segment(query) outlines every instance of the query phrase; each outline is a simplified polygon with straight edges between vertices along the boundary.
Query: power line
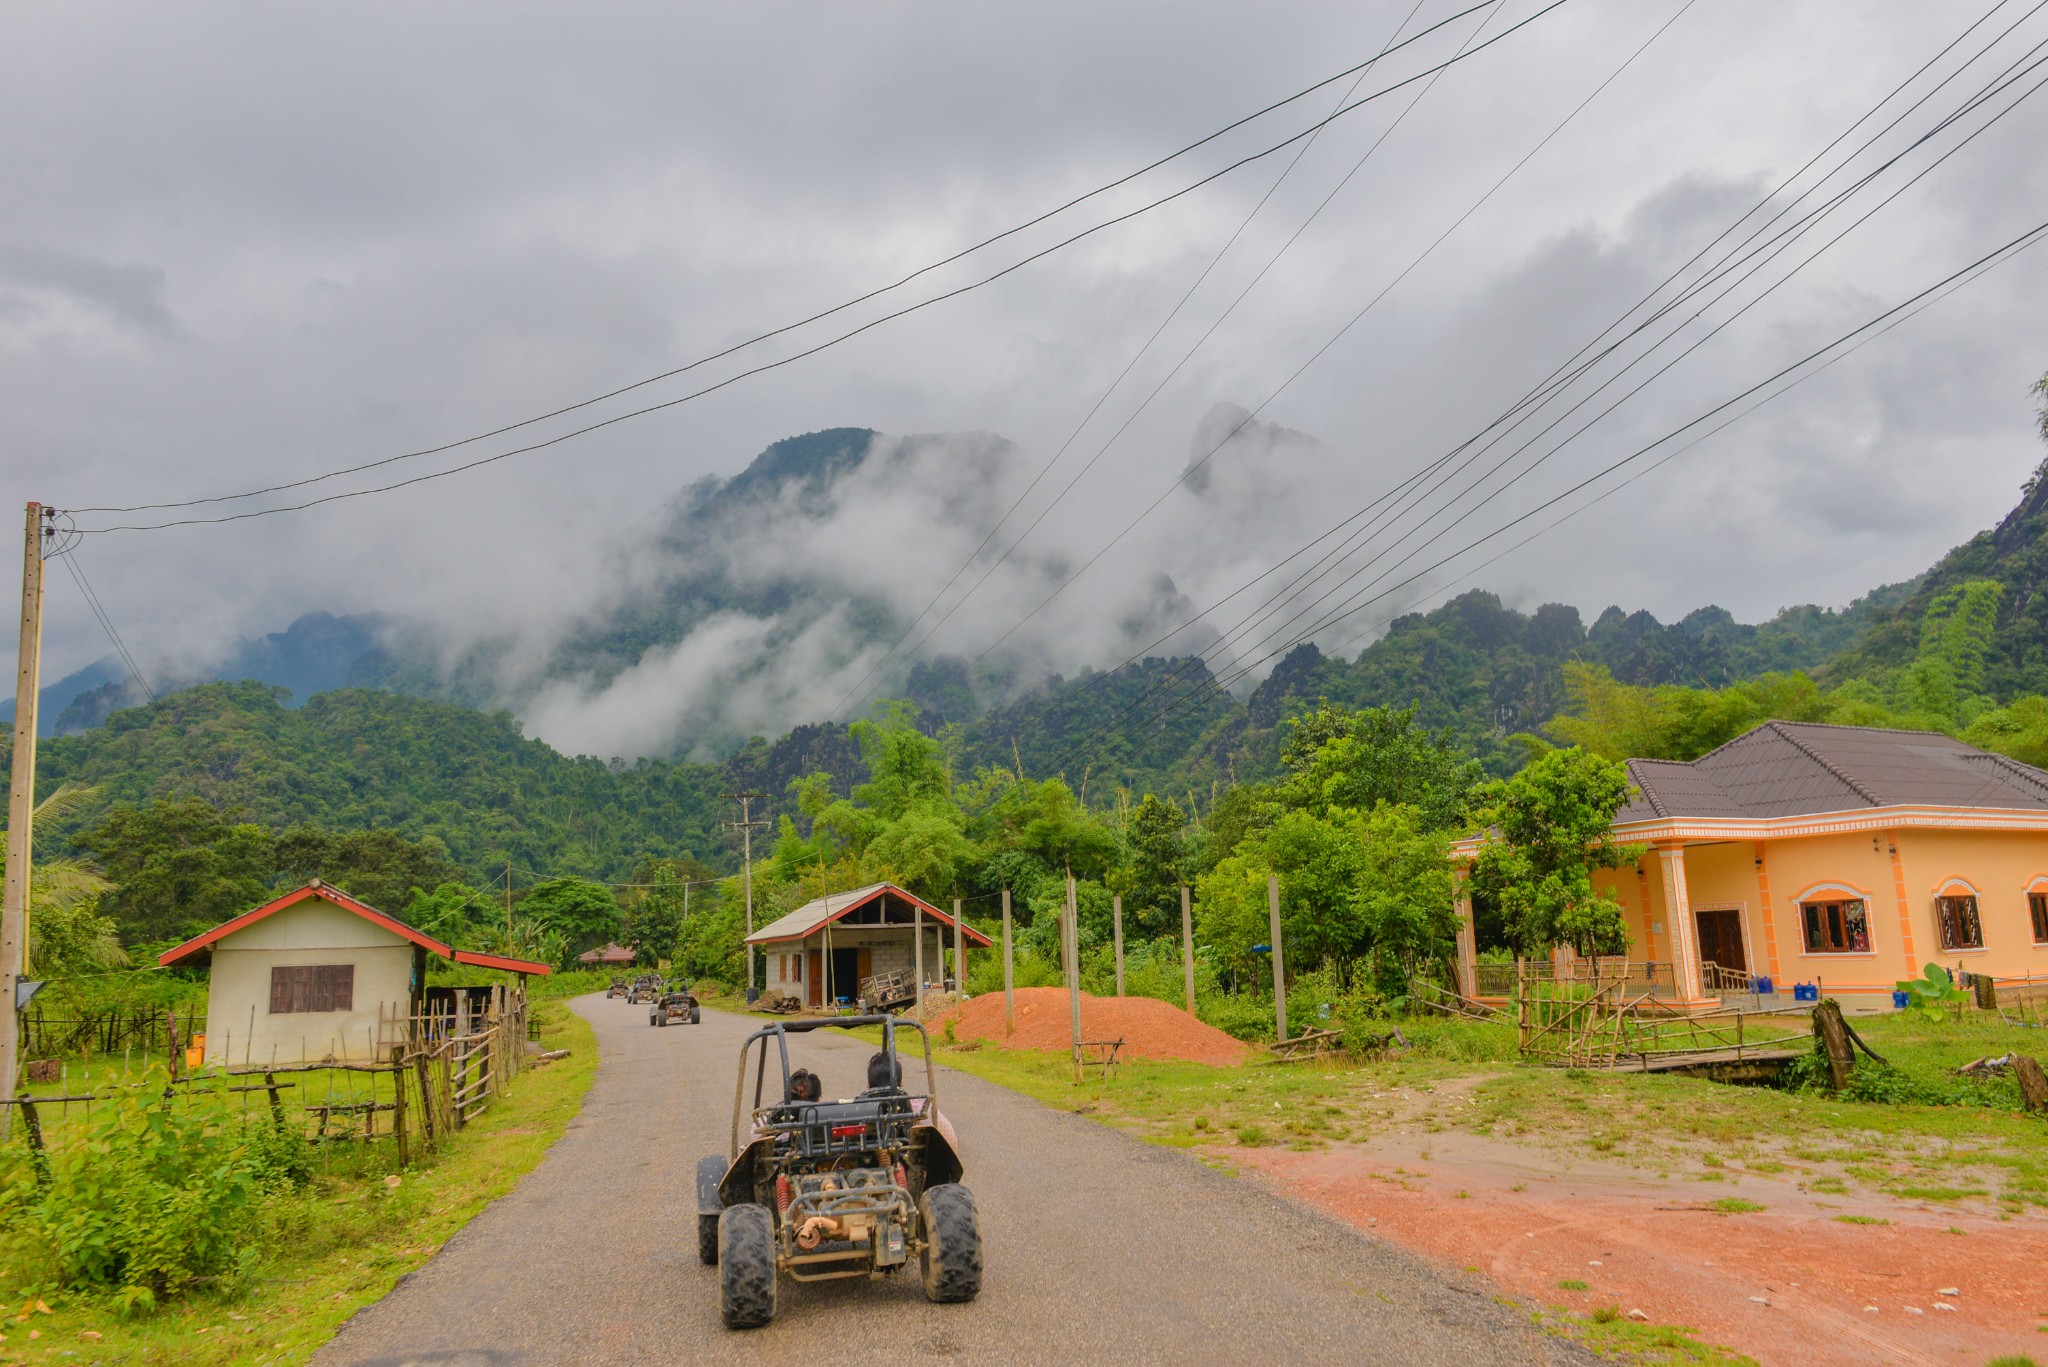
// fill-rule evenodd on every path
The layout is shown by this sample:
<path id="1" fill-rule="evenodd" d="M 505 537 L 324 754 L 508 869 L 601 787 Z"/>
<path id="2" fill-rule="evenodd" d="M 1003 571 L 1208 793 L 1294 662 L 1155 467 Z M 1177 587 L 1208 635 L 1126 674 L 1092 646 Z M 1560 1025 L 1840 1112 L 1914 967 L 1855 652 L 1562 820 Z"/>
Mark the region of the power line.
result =
<path id="1" fill-rule="evenodd" d="M 757 365 L 671 400 L 641 407 L 558 435 L 439 470 L 377 486 L 314 498 L 299 503 L 213 517 L 175 519 L 154 523 L 117 525 L 82 529 L 90 534 L 153 530 L 192 525 L 212 525 L 304 510 L 334 502 L 389 492 L 461 473 L 519 455 L 548 448 L 617 424 L 689 403 L 748 378 L 787 366 L 839 345 L 874 328 L 982 288 L 1090 236 L 1148 213 L 1310 136 L 1337 119 L 1484 50 L 1563 6 L 1570 0 L 1551 0 L 1550 4 L 1479 46 L 1341 107 L 1287 139 L 1239 159 L 1175 191 L 1085 229 L 979 279 L 887 313 L 822 342 L 776 360 Z M 260 491 L 166 504 L 72 509 L 76 512 L 156 511 L 221 502 L 320 483 L 323 479 L 449 450 L 484 439 L 481 435 L 427 450 L 387 458 Z M 534 418 L 499 430 L 513 431 L 544 419 Z M 572 412 L 599 400 L 592 400 L 559 411 Z"/>
<path id="2" fill-rule="evenodd" d="M 89 608 L 137 684 L 153 704 L 159 697 L 143 674 L 87 579 L 77 555 L 77 545 L 75 541 L 57 555 L 64 563 L 78 586 Z"/>
<path id="3" fill-rule="evenodd" d="M 943 627 L 1018 548 L 1100 460 L 1178 374 L 1316 220 L 1334 199 L 1350 182 L 1435 85 L 1442 73 L 1438 71 L 1353 165 L 1230 303 L 1104 442 L 1094 454 L 1000 556 L 984 570 L 978 579 L 912 649 L 913 654 L 925 644 Z M 1468 46 L 1498 12 L 1486 18 L 1465 41 Z M 1199 463 L 1181 476 L 1183 481 Z"/>
<path id="4" fill-rule="evenodd" d="M 1302 143 L 1292 158 L 1118 374 L 980 542 L 893 643 L 835 705 L 829 716 L 839 716 L 876 674 L 885 668 L 923 621 L 981 555 L 1085 429 L 1225 257 L 1317 140 L 1313 135 Z M 1377 61 L 1390 50 L 1401 32 L 1427 0 L 1419 0 L 1388 38 L 1380 53 L 1364 67 L 1339 101 L 1340 106 L 1349 99 Z M 960 600 L 962 604 L 975 590 L 971 588 Z M 1021 536 L 1008 549 L 1012 550 L 1023 541 Z M 934 630 L 953 614 L 950 610 Z"/>
<path id="5" fill-rule="evenodd" d="M 1199 461 L 1195 462 L 1174 481 L 1150 504 L 1133 519 L 1107 543 L 1070 575 L 1068 576 L 1057 586 L 1037 605 L 1000 637 L 993 642 L 978 655 L 974 662 L 978 663 L 984 659 L 1013 634 L 1032 619 L 1053 601 L 1073 583 L 1097 563 L 1126 536 L 1162 505 L 1167 498 L 1198 470 L 1202 468 L 1207 462 L 1211 458 L 1220 450 L 1262 412 L 1283 393 L 1311 366 L 1339 340 L 1377 303 L 1380 296 L 1376 296 L 1371 302 L 1348 322 L 1327 342 L 1313 354 L 1292 374 L 1277 388 L 1271 393 L 1234 428 Z M 1579 358 L 1584 355 L 1585 351 L 1598 343 L 1598 336 L 1575 356 L 1543 382 L 1513 406 L 1492 424 L 1474 437 L 1448 453 L 1438 461 L 1427 467 L 1416 476 L 1410 479 L 1426 477 L 1432 470 L 1454 458 L 1458 453 L 1468 448 L 1473 441 L 1477 441 L 1500 424 L 1519 411 L 1523 415 L 1507 428 L 1496 434 L 1481 450 L 1490 449 L 1493 442 L 1497 441 L 1515 426 L 1519 425 L 1520 421 L 1528 416 L 1529 412 L 1533 412 L 1535 408 L 1528 408 L 1527 411 L 1522 411 L 1535 400 L 1535 407 L 1539 408 L 1566 385 L 1585 373 L 1590 367 L 1614 352 L 1619 347 L 1663 316 L 1672 308 L 1681 303 L 1692 293 L 1712 282 L 1711 278 L 1700 282 L 1665 305 L 1627 334 L 1617 340 L 1591 359 L 1580 365 L 1574 370 L 1572 368 Z M 1635 308 L 1642 307 L 1640 303 L 1624 313 L 1623 317 L 1598 335 L 1603 336 L 1614 327 L 1625 322 L 1629 314 L 1633 313 Z M 1699 259 L 1697 254 L 1693 259 L 1678 269 L 1680 274 Z M 1566 375 L 1561 383 L 1558 380 L 1559 373 L 1571 369 L 1571 374 Z M 1654 297 L 1659 292 L 1665 287 L 1661 284 L 1646 299 Z M 1750 214 L 1746 214 L 1733 225 L 1730 230 L 1748 218 Z M 1779 215 L 1775 216 L 1763 226 L 1767 228 L 1770 222 L 1775 222 L 1777 217 L 1781 216 L 1785 210 L 1781 210 Z M 1881 101 L 1879 107 L 1888 102 L 1894 96 L 1887 96 L 1885 101 Z M 1994 11 L 2005 3 L 2005 0 L 1999 0 L 1999 5 L 1994 5 Z M 1765 204 L 1778 192 L 1774 191 L 1772 196 L 1766 196 Z M 1912 79 L 1916 79 L 1919 73 L 1917 71 L 1914 77 L 1908 77 L 1908 84 Z M 1859 119 L 1856 125 L 1852 125 L 1851 132 L 1855 126 L 1860 124 L 1865 120 Z M 1711 243 L 1702 251 L 1711 250 L 1713 244 Z M 1819 183 L 1825 183 L 1825 178 L 1812 188 L 1818 188 Z M 1865 142 L 1864 148 L 1868 147 L 1871 143 Z M 1944 48 L 1943 53 L 1947 52 L 1950 48 Z M 1972 30 L 1979 25 L 1972 24 Z M 1809 189 L 1806 194 L 1810 194 L 1813 190 Z M 1802 194 L 1799 198 L 1803 199 L 1806 195 Z M 1669 277 L 1664 284 L 1670 283 Z M 1798 199 L 1794 199 L 1793 204 L 1797 203 Z M 1922 101 L 1928 97 L 1923 95 Z M 1858 152 L 1865 149 L 1859 147 Z M 1886 168 L 1880 166 L 1879 171 Z M 1925 71 L 1924 65 L 1920 70 Z M 2005 31 L 2010 34 L 2011 29 Z M 1956 44 L 1952 43 L 1950 49 Z M 1947 84 L 1946 79 L 1942 84 Z M 1754 208 L 1749 212 L 1754 213 Z M 1360 515 L 1367 510 L 1362 510 Z M 1825 155 L 1825 149 L 1821 155 Z M 1886 166 L 1893 164 L 1888 162 Z M 1984 21 L 1978 20 L 1979 24 Z M 1851 189 L 1859 188 L 1860 185 Z M 2000 39 L 2005 35 L 2001 34 Z M 2037 10 L 2041 7 L 2037 5 Z M 1953 75 L 1948 79 L 1953 79 Z M 1916 102 L 1915 107 L 1920 102 Z M 1795 173 L 1795 177 L 1800 173 Z M 1754 240 L 1754 235 L 1750 240 Z M 1961 42 L 1960 38 L 1956 41 Z M 1831 147 L 1836 144 L 1830 144 Z M 1935 60 L 1939 59 L 1939 55 Z M 1941 87 L 1937 86 L 1937 90 Z M 1882 132 L 1878 136 L 1882 136 Z M 1843 136 L 1847 136 L 1846 132 Z M 1813 163 L 1809 162 L 1809 166 Z M 1788 209 L 1792 206 L 1788 205 Z"/>
<path id="6" fill-rule="evenodd" d="M 1400 496 L 1404 488 L 1410 487 L 1422 479 L 1426 478 L 1432 471 L 1440 467 L 1446 462 L 1454 457 L 1461 451 L 1471 446 L 1473 441 L 1485 436 L 1487 431 L 1490 431 L 1497 427 L 1509 417 L 1515 414 L 1518 410 L 1522 410 L 1534 400 L 1535 402 L 1535 407 L 1539 408 L 1549 402 L 1549 398 L 1557 392 L 1561 392 L 1561 388 L 1551 388 L 1553 381 L 1557 381 L 1559 376 L 1571 369 L 1573 362 L 1568 360 L 1564 365 L 1559 367 L 1558 371 L 1553 371 L 1551 376 L 1539 385 L 1521 400 L 1520 400 L 1498 419 L 1474 438 L 1468 440 L 1455 448 L 1445 456 L 1425 467 L 1415 475 L 1404 481 L 1379 500 L 1369 504 L 1363 509 L 1340 522 L 1328 531 L 1313 540 L 1305 546 L 1285 558 L 1280 562 L 1268 570 L 1257 576 L 1246 584 L 1241 586 L 1223 599 L 1214 604 L 1209 608 L 1189 619 L 1151 644 L 1140 651 L 1132 655 L 1130 659 L 1125 662 L 1127 665 L 1146 654 L 1148 654 L 1173 636 L 1184 630 L 1195 621 L 1207 615 L 1223 605 L 1231 599 L 1246 591 L 1255 584 L 1269 575 L 1275 572 L 1297 557 L 1321 542 L 1340 531 L 1346 526 L 1363 516 L 1375 506 L 1383 504 Z M 1844 140 L 1866 121 L 1894 99 L 1937 62 L 1951 51 L 1973 32 L 1991 17 L 1998 9 L 2002 7 L 2004 0 L 1999 0 L 1999 3 L 1994 5 L 1991 10 L 1981 17 L 1960 35 L 1957 39 L 1953 40 L 1932 58 L 1925 63 L 1902 83 L 1882 99 L 1868 112 L 1864 115 L 1860 117 L 1847 129 L 1833 140 L 1819 153 L 1790 177 L 1777 188 L 1767 195 L 1754 207 L 1737 218 L 1728 228 L 1723 230 L 1721 234 L 1717 235 L 1716 239 L 1698 252 L 1661 284 L 1652 290 L 1645 298 L 1642 302 L 1645 303 L 1652 299 L 1668 285 L 1675 280 L 1693 265 L 1697 263 L 1705 254 L 1713 249 L 1714 242 L 1718 242 L 1727 237 L 1732 232 L 1756 213 L 1758 209 L 1769 203 L 1773 199 L 1787 187 L 1794 182 L 1808 170 L 1812 168 L 1823 157 L 1830 151 Z M 1176 668 L 1167 679 L 1156 683 L 1148 690 L 1145 695 L 1134 701 L 1124 709 L 1122 716 L 1130 716 L 1148 704 L 1161 688 L 1171 688 L 1174 684 L 1185 681 L 1191 675 L 1195 665 L 1201 663 L 1199 656 L 1196 659 Z M 1732 252 L 1731 257 L 1722 259 L 1723 261 L 1709 270 L 1708 274 L 1698 281 L 1681 292 L 1679 296 L 1662 307 L 1649 319 L 1632 331 L 1628 336 L 1632 336 L 1639 332 L 1651 322 L 1669 312 L 1672 307 L 1714 280 L 1720 276 L 1725 275 L 1728 269 L 1731 269 L 1729 262 L 1732 258 Z M 2018 27 L 2017 22 L 2013 26 L 2008 28 L 1982 50 L 1967 60 L 1958 71 L 1945 78 L 1931 91 L 1917 100 L 1899 117 L 1902 118 L 1912 110 L 1917 108 L 1936 91 L 1949 83 L 1958 74 L 1972 65 L 1993 47 L 2005 37 L 2011 33 L 2013 28 Z M 1583 374 L 1589 366 L 1596 363 L 1605 356 L 1611 354 L 1615 348 L 1619 346 L 1622 342 L 1628 339 L 1624 337 L 1597 355 L 1580 367 L 1572 375 L 1566 375 L 1562 383 L 1567 385 L 1580 374 Z M 1836 196 L 1830 203 L 1814 213 L 1808 215 L 1806 221 L 1808 225 L 1819 216 L 1823 215 L 1834 207 L 1838 206 L 1844 200 L 1845 196 Z M 1781 217 L 1793 205 L 1787 205 L 1785 209 L 1781 209 L 1778 214 L 1774 215 L 1751 234 L 1749 241 L 1754 241 L 1756 236 L 1766 230 Z M 1616 324 L 1611 324 L 1607 329 L 1603 329 L 1601 335 L 1613 330 L 1613 328 L 1626 322 L 1627 318 L 1634 313 L 1636 309 L 1642 307 L 1641 302 L 1624 311 L 1622 317 L 1618 319 Z M 1803 199 L 1821 184 L 1825 184 L 1827 180 L 1832 178 L 1840 170 L 1839 166 L 1836 171 L 1831 171 L 1817 182 L 1815 186 L 1804 192 L 1791 203 L 1795 205 L 1799 200 Z M 1867 141 L 1845 160 L 1841 165 L 1846 165 L 1848 160 L 1852 160 L 1857 155 L 1871 146 L 1875 139 L 1874 137 L 1871 141 Z M 1097 734 L 1101 733 L 1104 727 L 1113 727 L 1121 723 L 1122 717 L 1114 718 L 1097 728 Z M 1593 342 L 1588 343 L 1586 346 L 1582 346 L 1573 359 L 1575 361 L 1579 356 L 1583 356 L 1587 350 L 1598 342 L 1599 339 L 1597 335 Z M 1985 92 L 1980 92 L 1980 94 L 1964 106 L 1965 110 L 1973 107 L 1985 98 Z M 1857 186 L 1852 187 L 1850 193 L 1864 185 L 1869 183 L 1876 173 L 1872 173 L 1872 176 L 1867 176 L 1860 181 Z M 1102 679 L 1108 677 L 1108 672 L 1096 676 L 1090 682 L 1092 686 L 1100 683 Z M 1962 111 L 1959 111 L 1955 114 L 1951 114 L 1948 119 L 1943 120 L 1941 126 L 1945 126 L 1959 116 Z M 1298 585 L 1307 574 L 1313 572 L 1315 567 L 1313 565 L 1309 571 L 1305 571 L 1303 575 L 1296 578 L 1293 584 Z M 1881 130 L 1879 136 L 1881 136 L 1883 131 L 1887 131 L 1891 127 L 1896 126 L 1899 120 L 1895 118 L 1891 124 L 1887 126 L 1887 130 Z M 2009 66 L 2006 72 L 2000 76 L 2009 75 L 2015 66 L 2020 65 L 2014 62 L 2013 66 Z M 1920 143 L 1924 142 L 1929 134 L 1915 141 L 1914 146 L 1918 146 Z M 1895 157 L 1885 163 L 1885 166 L 1895 164 L 1899 157 Z M 1497 435 L 1487 442 L 1488 447 L 1500 438 Z M 1956 149 L 1952 148 L 1942 159 L 1945 160 L 1947 155 L 1952 155 Z M 1583 398 L 1578 405 L 1574 405 L 1574 410 L 1578 407 L 1583 406 L 1585 401 Z M 1520 425 L 1521 418 L 1517 418 L 1515 422 L 1510 427 Z M 2029 11 L 2029 15 L 2038 10 L 2043 6 L 2037 4 L 2034 11 Z M 1740 251 L 1744 244 L 1739 244 L 1733 251 Z M 1782 251 L 1783 244 L 1782 241 L 1777 249 Z M 1328 561 L 1330 557 L 1327 553 L 1323 560 Z M 1986 86 L 1985 91 L 1990 91 L 1992 86 Z M 1994 78 L 1993 87 L 1997 84 L 1997 78 Z M 1612 383 L 1612 378 L 1619 378 L 1618 377 L 1611 377 L 1607 383 Z M 1282 595 L 1287 594 L 1288 590 L 1282 590 Z M 2021 23 L 2028 16 L 2022 16 Z M 1527 411 L 1533 412 L 1535 408 L 1531 408 Z M 1554 427 L 1557 423 L 1553 422 L 1550 426 Z M 1780 238 L 1784 238 L 1785 234 L 1780 234 Z M 1233 629 L 1232 635 L 1238 634 Z M 1879 167 L 1880 172 L 1885 167 Z M 1753 269 L 1749 274 L 1754 274 Z M 1630 362 L 1631 366 L 1636 362 Z M 1773 250 L 1772 255 L 1777 253 Z M 1744 256 L 1743 260 L 1749 259 Z M 1639 390 L 1641 385 L 1636 386 Z M 1528 415 L 1524 412 L 1523 417 Z M 1978 132 L 1984 131 L 1980 128 Z M 1327 594 L 1324 600 L 1327 601 Z M 1972 138 L 1976 135 L 1972 133 Z M 1354 533 L 1354 538 L 1358 534 Z M 1804 229 L 1799 230 L 1803 233 Z M 1751 256 L 1755 255 L 1752 251 Z M 1905 155 L 1902 152 L 1900 156 Z M 1291 589 L 1293 585 L 1288 586 Z M 1043 709 L 1040 714 L 1043 715 Z M 1604 388 L 1605 384 L 1600 387 Z M 1921 174 L 1925 174 L 1924 170 Z M 1639 357 L 1638 360 L 1643 359 Z"/>
<path id="7" fill-rule="evenodd" d="M 1390 595 L 1630 464 L 1678 436 L 1715 417 L 1867 331 L 1915 308 L 2036 246 L 2048 233 L 2048 222 L 2043 222 L 1942 280 L 1880 314 L 1697 417 L 1470 542 L 1371 598 L 1348 602 L 1316 624 L 1244 665 L 1233 674 L 1212 681 L 1207 688 L 1220 693 L 1260 664 L 1277 657 L 1325 628 Z M 1055 762 L 1055 769 L 1070 762 L 1072 748 Z M 1171 704 L 1164 712 L 1171 713 L 1186 705 L 1185 701 Z M 1092 734 L 1082 745 L 1094 742 Z"/>

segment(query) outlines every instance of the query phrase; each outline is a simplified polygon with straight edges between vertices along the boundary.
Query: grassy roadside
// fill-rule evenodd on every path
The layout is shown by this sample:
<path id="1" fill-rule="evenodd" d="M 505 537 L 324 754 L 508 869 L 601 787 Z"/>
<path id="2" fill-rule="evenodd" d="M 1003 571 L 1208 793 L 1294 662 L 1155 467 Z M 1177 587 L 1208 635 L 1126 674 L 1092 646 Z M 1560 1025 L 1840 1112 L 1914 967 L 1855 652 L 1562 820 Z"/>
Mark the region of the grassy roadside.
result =
<path id="1" fill-rule="evenodd" d="M 438 1153 L 429 1164 L 381 1177 L 317 1178 L 307 1194 L 274 1202 L 271 1249 L 243 1279 L 236 1295 L 188 1295 L 141 1319 L 122 1320 L 107 1301 L 89 1297 L 27 1299 L 0 1268 L 9 1317 L 0 1321 L 0 1363 L 133 1364 L 217 1367 L 304 1363 L 356 1309 L 380 1298 L 535 1165 L 577 1112 L 597 1068 L 596 1040 L 588 1024 L 561 1005 L 552 1003 L 542 1016 L 542 1046 L 571 1050 L 569 1058 L 521 1073 L 510 1092 Z"/>
<path id="2" fill-rule="evenodd" d="M 1548 1151 L 1567 1163 L 1580 1158 L 1625 1164 L 1706 1183 L 1734 1183 L 1746 1172 L 1792 1181 L 1821 1196 L 1860 1189 L 1903 1200 L 1982 1204 L 2005 1216 L 2048 1203 L 2048 1125 L 2018 1112 L 2009 1079 L 1980 1084 L 1954 1077 L 1957 1065 L 2010 1050 L 2048 1052 L 2042 1034 L 1975 1016 L 1934 1024 L 1903 1016 L 1858 1020 L 1858 1028 L 1892 1066 L 1866 1069 L 1856 1091 L 1838 1097 L 1669 1076 L 1542 1069 L 1516 1064 L 1511 1027 L 1450 1021 L 1402 1021 L 1413 1048 L 1382 1060 L 1216 1067 L 1179 1063 L 1133 1062 L 1112 1082 L 1093 1070 L 1079 1086 L 1064 1053 L 1006 1050 L 934 1039 L 934 1058 L 953 1068 L 1165 1146 L 1194 1149 L 1201 1160 L 1229 1170 L 1231 1148 L 1279 1146 L 1302 1150 L 1451 1131 L 1490 1136 Z M 1550 1306 L 1530 1310 L 1538 1324 L 1611 1359 L 1635 1363 L 1754 1367 L 1754 1359 L 1698 1340 L 1682 1328 L 1627 1320 L 1618 1308 L 1586 1314 Z M 1729 1210 L 1763 1207 L 1729 1196 Z"/>

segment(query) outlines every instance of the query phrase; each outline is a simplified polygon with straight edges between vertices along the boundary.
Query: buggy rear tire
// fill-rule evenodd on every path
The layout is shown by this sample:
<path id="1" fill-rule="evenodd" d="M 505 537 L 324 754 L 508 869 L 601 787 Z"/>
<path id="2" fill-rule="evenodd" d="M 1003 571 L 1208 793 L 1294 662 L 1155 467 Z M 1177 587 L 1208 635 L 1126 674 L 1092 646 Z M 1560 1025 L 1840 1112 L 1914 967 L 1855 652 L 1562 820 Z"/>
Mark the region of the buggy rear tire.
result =
<path id="1" fill-rule="evenodd" d="M 927 1299 L 937 1303 L 971 1302 L 979 1293 L 982 1274 L 982 1245 L 976 1208 L 971 1194 L 964 1186 L 949 1183 L 928 1187 L 919 1202 L 924 1225 L 925 1247 L 922 1259 L 923 1288 Z"/>
<path id="2" fill-rule="evenodd" d="M 728 1329 L 758 1328 L 767 1325 L 775 1315 L 777 1282 L 773 1219 L 767 1207 L 752 1203 L 726 1207 L 719 1215 L 717 1225 L 717 1259 L 720 1270 L 721 1316 Z"/>
<path id="3" fill-rule="evenodd" d="M 706 1265 L 716 1265 L 719 1260 L 719 1235 L 720 1213 L 700 1213 L 698 1217 L 699 1254 L 701 1262 Z"/>
<path id="4" fill-rule="evenodd" d="M 701 1013 L 699 1008 L 692 1007 L 689 1017 L 689 1024 L 694 1025 L 701 1023 Z"/>

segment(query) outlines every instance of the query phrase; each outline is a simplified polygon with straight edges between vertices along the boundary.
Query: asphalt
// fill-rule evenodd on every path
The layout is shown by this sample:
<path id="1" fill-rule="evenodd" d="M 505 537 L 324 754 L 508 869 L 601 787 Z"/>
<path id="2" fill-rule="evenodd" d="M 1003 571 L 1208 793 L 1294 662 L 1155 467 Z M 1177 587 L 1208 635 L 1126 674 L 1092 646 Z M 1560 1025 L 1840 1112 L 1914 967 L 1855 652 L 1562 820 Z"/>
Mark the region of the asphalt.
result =
<path id="1" fill-rule="evenodd" d="M 1479 1279 L 1447 1274 L 1247 1181 L 949 1069 L 939 1074 L 940 1105 L 956 1126 L 984 1234 L 985 1288 L 972 1304 L 930 1305 L 913 1270 L 888 1280 L 781 1286 L 777 1320 L 761 1331 L 727 1332 L 719 1320 L 716 1271 L 696 1259 L 694 1171 L 699 1155 L 726 1150 L 739 1043 L 759 1022 L 707 1011 L 698 1027 L 649 1028 L 645 1009 L 592 995 L 571 1004 L 596 1027 L 602 1061 L 583 1110 L 537 1168 L 382 1299 L 356 1314 L 314 1359 L 318 1367 L 526 1367 L 530 1364 L 884 1364 L 925 1363 L 1398 1364 L 1591 1363 L 1574 1347 L 1533 1329 L 1526 1312 L 1497 1303 Z M 828 1097 L 856 1091 L 870 1047 L 841 1035 L 793 1036 L 792 1058 L 822 1075 Z"/>

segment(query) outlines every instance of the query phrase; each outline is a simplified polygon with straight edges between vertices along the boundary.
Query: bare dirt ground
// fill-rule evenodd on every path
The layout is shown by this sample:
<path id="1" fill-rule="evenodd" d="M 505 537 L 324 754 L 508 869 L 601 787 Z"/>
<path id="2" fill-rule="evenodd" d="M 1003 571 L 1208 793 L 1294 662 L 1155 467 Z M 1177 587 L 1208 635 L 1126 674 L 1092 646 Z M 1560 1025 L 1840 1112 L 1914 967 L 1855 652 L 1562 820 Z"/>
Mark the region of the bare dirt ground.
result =
<path id="1" fill-rule="evenodd" d="M 1707 1182 L 1561 1156 L 1534 1144 L 1444 1130 L 1396 1133 L 1301 1153 L 1264 1147 L 1211 1150 L 1282 1192 L 1445 1265 L 1485 1273 L 1509 1294 L 1583 1313 L 1605 1306 L 1643 1313 L 1651 1322 L 1691 1326 L 1700 1338 L 1785 1367 L 1870 1367 L 1874 1364 L 1981 1364 L 2002 1353 L 2048 1356 L 2048 1218 L 1919 1204 L 1873 1193 L 1823 1194 L 1802 1190 L 1813 1172 L 1731 1170 L 1722 1181 Z M 1762 1210 L 1721 1214 L 1716 1201 L 1755 1203 Z"/>

